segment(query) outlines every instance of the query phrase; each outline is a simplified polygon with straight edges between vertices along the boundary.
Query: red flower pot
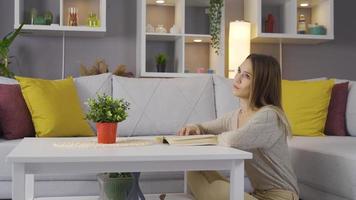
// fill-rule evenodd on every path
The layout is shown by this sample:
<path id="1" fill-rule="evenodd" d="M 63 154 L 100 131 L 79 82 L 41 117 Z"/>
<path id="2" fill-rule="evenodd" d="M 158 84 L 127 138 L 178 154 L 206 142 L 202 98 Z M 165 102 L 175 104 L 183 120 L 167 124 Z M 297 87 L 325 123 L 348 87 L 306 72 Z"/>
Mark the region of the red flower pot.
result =
<path id="1" fill-rule="evenodd" d="M 116 137 L 117 123 L 96 123 L 97 133 L 98 143 L 107 144 L 111 144 L 116 143 Z"/>

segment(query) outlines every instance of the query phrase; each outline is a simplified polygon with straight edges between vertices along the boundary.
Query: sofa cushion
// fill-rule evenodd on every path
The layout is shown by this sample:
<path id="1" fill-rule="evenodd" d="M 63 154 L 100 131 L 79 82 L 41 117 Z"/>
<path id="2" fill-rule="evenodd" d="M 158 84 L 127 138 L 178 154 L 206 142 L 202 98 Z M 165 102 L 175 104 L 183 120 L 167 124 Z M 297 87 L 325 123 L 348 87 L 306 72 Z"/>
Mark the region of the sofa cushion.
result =
<path id="1" fill-rule="evenodd" d="M 123 98 L 130 103 L 130 108 L 127 119 L 119 124 L 118 129 L 118 134 L 122 136 L 156 135 L 169 134 L 175 134 L 183 126 L 188 123 L 195 123 L 216 119 L 215 112 L 212 76 L 205 76 L 185 78 L 161 79 L 163 78 L 129 78 L 113 76 L 113 98 Z"/>
<path id="2" fill-rule="evenodd" d="M 298 178 L 298 182 L 309 186 L 313 188 L 350 199 L 354 199 L 356 195 L 356 175 L 355 171 L 356 167 L 356 138 L 350 137 L 326 136 L 328 137 L 293 137 L 289 142 L 289 148 L 294 169 Z"/>
<path id="3" fill-rule="evenodd" d="M 0 76 L 0 84 L 19 84 L 17 83 L 19 82 L 14 79 L 12 79 Z"/>
<path id="4" fill-rule="evenodd" d="M 17 84 L 0 84 L 0 132 L 2 132 L 4 138 L 9 139 L 18 139 L 20 138 L 34 136 L 35 132 L 32 121 L 31 116 L 21 92 L 20 86 Z"/>
<path id="5" fill-rule="evenodd" d="M 31 114 L 37 137 L 59 137 L 82 136 L 93 136 L 93 132 L 84 117 L 83 111 L 81 108 L 77 91 L 72 78 L 68 78 L 63 80 L 49 80 L 19 77 L 15 78 L 20 82 L 21 90 Z"/>
<path id="6" fill-rule="evenodd" d="M 345 83 L 338 83 L 334 85 L 332 90 L 330 102 L 328 110 L 327 118 L 325 126 L 325 134 L 328 135 L 345 136 L 347 135 L 346 126 L 346 121 L 345 117 L 348 92 L 348 87 L 349 83 L 347 82 L 343 82 Z"/>
<path id="7" fill-rule="evenodd" d="M 348 133 L 352 136 L 356 136 L 356 95 L 356 81 L 351 81 L 353 82 L 349 82 L 349 91 L 346 109 L 346 121 L 347 129 Z"/>
<path id="8" fill-rule="evenodd" d="M 86 113 L 88 112 L 89 108 L 86 104 L 88 98 L 95 98 L 97 93 L 100 94 L 106 94 L 110 96 L 112 96 L 112 86 L 111 73 L 104 73 L 106 74 L 102 74 L 90 76 L 86 76 L 75 78 L 74 80 L 80 100 L 81 106 L 83 111 Z M 90 125 L 93 130 L 97 130 L 96 129 L 95 123 L 94 123 L 90 121 Z"/>
<path id="9" fill-rule="evenodd" d="M 288 118 L 291 124 L 291 128 L 294 135 L 309 136 L 318 136 L 323 135 L 328 108 L 330 100 L 331 92 L 334 82 L 333 80 L 307 81 L 294 81 L 282 80 L 282 101 L 283 107 Z"/>
<path id="10" fill-rule="evenodd" d="M 224 77 L 216 75 L 213 76 L 214 84 L 215 99 L 216 109 L 216 114 L 218 118 L 223 116 L 224 114 L 232 111 L 237 109 L 239 106 L 239 98 L 235 97 L 232 92 L 233 80 L 234 79 L 228 79 Z"/>

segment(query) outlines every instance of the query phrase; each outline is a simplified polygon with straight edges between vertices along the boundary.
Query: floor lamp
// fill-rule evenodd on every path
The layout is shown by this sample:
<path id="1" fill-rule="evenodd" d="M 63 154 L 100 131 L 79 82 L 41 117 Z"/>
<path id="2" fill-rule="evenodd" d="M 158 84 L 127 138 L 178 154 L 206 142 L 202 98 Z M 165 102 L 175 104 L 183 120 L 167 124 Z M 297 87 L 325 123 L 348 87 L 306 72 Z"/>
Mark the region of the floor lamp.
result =
<path id="1" fill-rule="evenodd" d="M 229 65 L 228 76 L 230 79 L 234 77 L 240 64 L 243 62 L 250 53 L 250 34 L 251 26 L 249 22 L 241 21 L 232 21 L 234 22 L 230 22 L 229 35 Z"/>

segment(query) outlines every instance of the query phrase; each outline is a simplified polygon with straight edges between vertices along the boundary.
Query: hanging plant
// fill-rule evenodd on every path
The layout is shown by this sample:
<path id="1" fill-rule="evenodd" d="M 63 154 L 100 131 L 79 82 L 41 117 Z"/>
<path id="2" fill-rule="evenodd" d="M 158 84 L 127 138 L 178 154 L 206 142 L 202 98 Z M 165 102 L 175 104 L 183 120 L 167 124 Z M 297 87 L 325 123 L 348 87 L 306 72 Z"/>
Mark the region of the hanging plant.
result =
<path id="1" fill-rule="evenodd" d="M 220 45 L 221 25 L 222 11 L 224 0 L 210 0 L 209 10 L 209 14 L 210 29 L 211 41 L 211 45 L 215 50 L 215 52 L 218 56 L 219 54 L 220 49 Z"/>

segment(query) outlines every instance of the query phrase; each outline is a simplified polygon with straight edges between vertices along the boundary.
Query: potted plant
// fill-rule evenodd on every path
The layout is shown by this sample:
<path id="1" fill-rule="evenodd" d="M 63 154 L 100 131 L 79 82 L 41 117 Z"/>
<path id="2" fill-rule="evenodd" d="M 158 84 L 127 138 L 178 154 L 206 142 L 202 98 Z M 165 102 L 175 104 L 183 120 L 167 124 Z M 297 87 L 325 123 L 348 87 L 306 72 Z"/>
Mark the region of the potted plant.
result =
<path id="1" fill-rule="evenodd" d="M 133 176 L 129 173 L 100 173 L 102 174 L 98 174 L 98 179 L 100 190 L 100 199 L 103 200 L 124 200 L 128 199 L 134 181 Z"/>
<path id="2" fill-rule="evenodd" d="M 14 73 L 9 70 L 10 58 L 8 54 L 9 52 L 9 48 L 12 43 L 16 37 L 20 32 L 24 24 L 21 24 L 18 29 L 15 30 L 15 31 L 8 34 L 0 41 L 0 76 L 4 76 L 10 78 L 14 78 Z"/>
<path id="3" fill-rule="evenodd" d="M 156 62 L 157 72 L 165 72 L 167 57 L 165 54 L 161 53 L 157 55 L 156 58 Z"/>
<path id="4" fill-rule="evenodd" d="M 89 110 L 85 118 L 96 122 L 97 133 L 98 143 L 109 144 L 116 143 L 116 134 L 117 126 L 118 122 L 124 121 L 127 117 L 127 111 L 129 108 L 129 103 L 122 99 L 113 99 L 112 97 L 105 94 L 102 95 L 98 94 L 96 99 L 89 98 L 87 103 L 89 107 Z"/>

